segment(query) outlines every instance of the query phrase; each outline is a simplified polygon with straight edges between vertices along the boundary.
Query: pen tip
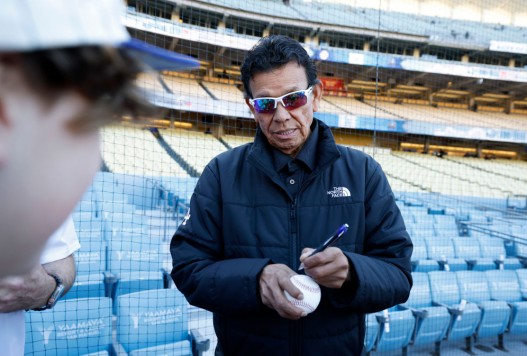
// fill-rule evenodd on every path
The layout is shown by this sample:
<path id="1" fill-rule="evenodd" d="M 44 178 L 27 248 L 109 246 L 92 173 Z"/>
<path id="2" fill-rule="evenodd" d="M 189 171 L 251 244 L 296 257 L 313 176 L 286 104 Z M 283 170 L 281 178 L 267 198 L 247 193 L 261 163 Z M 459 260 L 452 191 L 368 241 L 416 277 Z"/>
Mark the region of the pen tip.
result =
<path id="1" fill-rule="evenodd" d="M 299 271 L 304 269 L 304 265 L 305 264 L 301 263 L 298 269 Z"/>

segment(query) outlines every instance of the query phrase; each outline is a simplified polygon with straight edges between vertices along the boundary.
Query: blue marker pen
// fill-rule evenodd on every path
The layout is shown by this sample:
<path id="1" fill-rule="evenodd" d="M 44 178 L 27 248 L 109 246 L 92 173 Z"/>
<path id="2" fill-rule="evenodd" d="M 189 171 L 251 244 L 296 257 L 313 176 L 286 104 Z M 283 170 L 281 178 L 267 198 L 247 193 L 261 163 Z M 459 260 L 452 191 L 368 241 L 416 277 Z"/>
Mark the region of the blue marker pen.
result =
<path id="1" fill-rule="evenodd" d="M 348 224 L 344 224 L 332 235 L 322 244 L 315 249 L 308 257 L 310 257 L 317 253 L 318 253 L 326 249 L 326 248 L 331 246 L 340 239 L 343 234 L 348 230 L 349 226 Z M 303 263 L 301 263 L 299 269 L 300 270 L 304 269 L 304 267 Z"/>

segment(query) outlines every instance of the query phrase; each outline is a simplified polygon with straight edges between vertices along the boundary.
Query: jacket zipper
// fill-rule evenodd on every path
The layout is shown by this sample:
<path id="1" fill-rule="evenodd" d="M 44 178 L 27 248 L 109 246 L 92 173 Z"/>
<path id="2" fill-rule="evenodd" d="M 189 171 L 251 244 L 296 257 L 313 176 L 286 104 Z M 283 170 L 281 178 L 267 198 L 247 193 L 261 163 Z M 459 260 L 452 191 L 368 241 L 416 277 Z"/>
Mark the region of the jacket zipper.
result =
<path id="1" fill-rule="evenodd" d="M 298 223 L 297 218 L 297 197 L 292 199 L 290 207 L 291 238 L 292 248 L 290 257 L 291 261 L 291 265 L 296 272 L 299 265 L 298 236 L 297 227 Z M 301 349 L 300 326 L 301 321 L 292 321 L 290 330 L 291 334 L 290 343 L 290 355 L 298 355 Z"/>

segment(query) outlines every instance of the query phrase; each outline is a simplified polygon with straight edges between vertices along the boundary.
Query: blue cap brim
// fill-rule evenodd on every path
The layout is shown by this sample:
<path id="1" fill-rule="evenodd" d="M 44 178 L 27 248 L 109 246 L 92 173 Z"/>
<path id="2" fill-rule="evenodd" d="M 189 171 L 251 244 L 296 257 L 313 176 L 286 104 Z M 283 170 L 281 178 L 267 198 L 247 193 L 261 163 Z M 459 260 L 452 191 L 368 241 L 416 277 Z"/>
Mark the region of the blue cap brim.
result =
<path id="1" fill-rule="evenodd" d="M 199 68 L 200 64 L 198 60 L 192 57 L 184 55 L 145 43 L 136 39 L 131 39 L 120 46 L 125 49 L 129 55 L 140 62 L 145 63 L 150 68 L 157 71 L 164 70 L 178 71 Z"/>

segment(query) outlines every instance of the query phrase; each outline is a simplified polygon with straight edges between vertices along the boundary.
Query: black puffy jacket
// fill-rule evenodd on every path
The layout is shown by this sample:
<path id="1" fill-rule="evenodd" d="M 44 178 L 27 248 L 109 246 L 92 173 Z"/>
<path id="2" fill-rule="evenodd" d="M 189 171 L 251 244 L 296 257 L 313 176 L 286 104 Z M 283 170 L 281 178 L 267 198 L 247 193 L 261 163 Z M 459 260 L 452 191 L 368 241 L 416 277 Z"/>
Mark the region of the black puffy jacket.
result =
<path id="1" fill-rule="evenodd" d="M 330 128 L 318 121 L 319 138 L 316 168 L 307 176 L 296 199 L 292 199 L 278 174 L 274 171 L 272 151 L 261 132 L 257 133 L 255 141 L 219 155 L 208 164 L 196 186 L 187 216 L 171 240 L 173 262 L 172 278 L 191 304 L 212 311 L 218 342 L 224 355 L 360 355 L 365 331 L 364 314 L 379 311 L 406 301 L 412 285 L 410 260 L 412 244 L 388 182 L 378 163 L 362 152 L 335 144 Z M 348 257 L 354 278 L 340 289 L 322 288 L 322 300 L 315 312 L 297 321 L 284 319 L 261 303 L 258 280 L 262 270 L 268 263 L 283 263 L 296 270 L 299 264 L 299 256 L 304 247 L 316 247 L 344 223 L 350 224 L 349 230 L 337 244 Z"/>

